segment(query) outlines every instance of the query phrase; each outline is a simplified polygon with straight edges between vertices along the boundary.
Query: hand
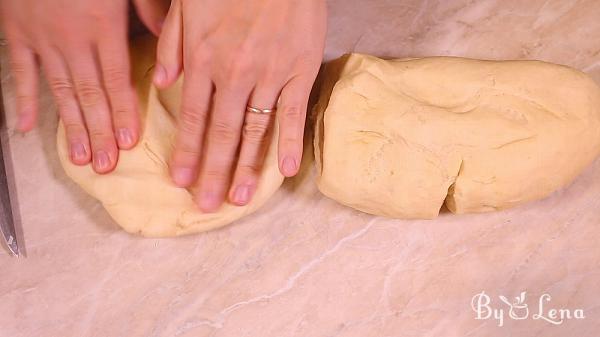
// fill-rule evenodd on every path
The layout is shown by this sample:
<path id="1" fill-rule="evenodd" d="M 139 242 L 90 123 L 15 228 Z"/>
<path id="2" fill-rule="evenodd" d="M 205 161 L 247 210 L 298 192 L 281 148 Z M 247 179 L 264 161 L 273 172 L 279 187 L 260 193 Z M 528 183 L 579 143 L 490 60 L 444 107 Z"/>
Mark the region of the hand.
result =
<path id="1" fill-rule="evenodd" d="M 156 36 L 159 36 L 167 13 L 171 2 L 171 0 L 132 0 L 136 10 L 138 16 L 140 20 L 146 27 L 149 30 Z"/>
<path id="2" fill-rule="evenodd" d="M 287 177 L 297 174 L 302 154 L 304 125 L 309 95 L 322 60 L 326 27 L 326 5 L 324 0 L 173 0 L 158 43 L 157 60 L 154 82 L 158 87 L 167 87 L 176 80 L 181 70 L 185 70 L 182 103 L 179 119 L 179 128 L 171 163 L 171 175 L 177 185 L 187 187 L 194 183 L 198 184 L 196 199 L 201 211 L 216 212 L 227 196 L 230 202 L 237 205 L 247 205 L 255 190 L 269 143 L 274 115 L 246 112 L 247 105 L 262 109 L 276 109 L 280 128 L 278 151 L 280 171 Z"/>
<path id="3" fill-rule="evenodd" d="M 134 92 L 130 79 L 130 69 L 127 45 L 127 0 L 100 1 L 92 0 L 17 0 L 0 0 L 0 7 L 4 29 L 10 49 L 11 67 L 16 83 L 16 89 L 18 121 L 17 128 L 23 132 L 31 130 L 35 125 L 38 112 L 38 69 L 41 65 L 57 105 L 59 114 L 65 126 L 72 163 L 84 165 L 92 160 L 94 170 L 99 173 L 107 173 L 115 167 L 118 157 L 118 149 L 130 149 L 137 143 L 139 129 L 139 120 Z"/>

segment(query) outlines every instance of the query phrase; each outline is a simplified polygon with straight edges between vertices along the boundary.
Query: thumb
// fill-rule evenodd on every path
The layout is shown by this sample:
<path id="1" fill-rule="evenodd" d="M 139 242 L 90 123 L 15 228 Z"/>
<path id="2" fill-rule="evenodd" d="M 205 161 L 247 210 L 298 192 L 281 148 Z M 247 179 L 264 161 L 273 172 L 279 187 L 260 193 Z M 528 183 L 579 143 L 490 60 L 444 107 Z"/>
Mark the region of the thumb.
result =
<path id="1" fill-rule="evenodd" d="M 182 69 L 183 57 L 182 53 L 183 45 L 181 2 L 180 0 L 173 0 L 171 7 L 165 20 L 164 27 L 160 35 L 157 46 L 157 56 L 153 82 L 159 88 L 163 89 L 168 87 L 176 81 Z"/>
<path id="2" fill-rule="evenodd" d="M 162 26 L 169 8 L 171 0 L 133 0 L 134 5 L 137 13 L 140 19 L 144 24 L 154 35 L 158 36 L 162 30 Z"/>

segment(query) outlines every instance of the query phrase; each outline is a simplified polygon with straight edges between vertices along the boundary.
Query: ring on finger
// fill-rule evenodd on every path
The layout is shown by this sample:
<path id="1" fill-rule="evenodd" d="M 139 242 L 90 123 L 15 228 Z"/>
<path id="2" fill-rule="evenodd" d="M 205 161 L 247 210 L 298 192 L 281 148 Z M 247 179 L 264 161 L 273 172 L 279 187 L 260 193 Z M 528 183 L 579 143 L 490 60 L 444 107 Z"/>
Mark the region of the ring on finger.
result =
<path id="1" fill-rule="evenodd" d="M 251 113 L 266 114 L 270 114 L 276 111 L 276 108 L 266 109 L 262 109 L 258 108 L 248 105 L 246 108 L 246 112 Z"/>

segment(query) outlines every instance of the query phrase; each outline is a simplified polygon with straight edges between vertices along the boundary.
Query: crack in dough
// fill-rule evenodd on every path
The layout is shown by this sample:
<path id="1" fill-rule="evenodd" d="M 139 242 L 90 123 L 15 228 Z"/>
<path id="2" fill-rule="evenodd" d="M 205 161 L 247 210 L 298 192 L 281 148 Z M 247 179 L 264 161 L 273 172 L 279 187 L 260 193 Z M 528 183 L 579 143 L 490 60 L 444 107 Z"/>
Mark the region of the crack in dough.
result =
<path id="1" fill-rule="evenodd" d="M 435 218 L 444 203 L 450 211 L 457 213 L 480 212 L 507 208 L 544 197 L 571 182 L 600 152 L 600 89 L 587 75 L 568 67 L 537 61 L 486 61 L 451 57 L 387 60 L 360 54 L 350 54 L 332 62 L 325 67 L 320 99 L 316 106 L 315 158 L 317 158 L 318 186 L 322 193 L 341 203 L 369 213 L 397 218 Z"/>

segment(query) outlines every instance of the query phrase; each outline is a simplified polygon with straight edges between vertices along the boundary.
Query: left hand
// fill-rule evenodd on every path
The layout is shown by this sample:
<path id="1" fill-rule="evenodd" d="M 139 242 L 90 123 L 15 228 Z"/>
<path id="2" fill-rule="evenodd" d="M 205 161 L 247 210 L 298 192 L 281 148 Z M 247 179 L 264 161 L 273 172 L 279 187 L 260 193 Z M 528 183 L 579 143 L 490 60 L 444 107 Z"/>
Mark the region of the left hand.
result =
<path id="1" fill-rule="evenodd" d="M 279 123 L 278 154 L 280 171 L 287 177 L 297 174 L 302 154 L 304 125 L 309 95 L 322 60 L 326 27 L 326 2 L 321 0 L 173 0 L 158 43 L 157 60 L 154 83 L 162 88 L 172 85 L 183 68 L 185 75 L 178 133 L 171 163 L 171 174 L 176 184 L 185 188 L 197 181 L 199 194 L 196 198 L 201 211 L 215 212 L 228 196 L 230 202 L 237 205 L 246 205 L 254 194 L 269 143 L 273 115 L 246 111 L 247 106 L 263 109 L 276 109 Z"/>

